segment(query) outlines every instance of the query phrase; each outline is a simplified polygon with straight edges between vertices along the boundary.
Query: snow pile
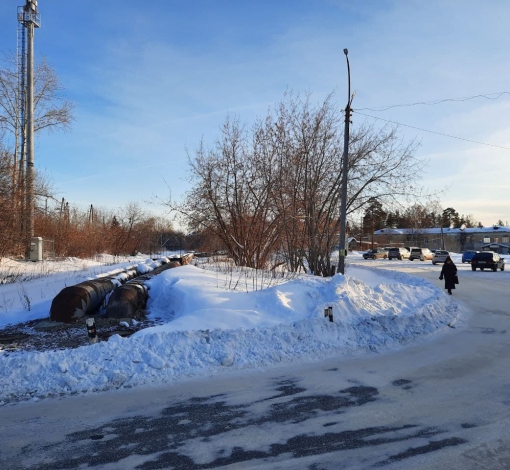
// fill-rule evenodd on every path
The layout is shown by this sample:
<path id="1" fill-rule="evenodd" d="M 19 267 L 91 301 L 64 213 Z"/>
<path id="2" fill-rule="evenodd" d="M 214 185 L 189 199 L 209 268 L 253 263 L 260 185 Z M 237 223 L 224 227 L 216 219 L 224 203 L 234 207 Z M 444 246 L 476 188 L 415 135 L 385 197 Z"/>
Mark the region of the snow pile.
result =
<path id="1" fill-rule="evenodd" d="M 346 276 L 338 275 L 328 278 L 306 276 L 262 290 L 250 292 L 236 292 L 223 289 L 222 273 L 208 271 L 189 265 L 166 271 L 150 280 L 149 317 L 162 319 L 162 325 L 142 330 L 127 339 L 116 335 L 108 341 L 71 350 L 62 350 L 39 353 L 20 352 L 0 355 L 0 401 L 7 402 L 14 398 L 45 397 L 162 383 L 198 375 L 202 376 L 250 367 L 266 366 L 276 363 L 317 359 L 335 354 L 351 354 L 397 347 L 419 336 L 446 330 L 461 314 L 458 304 L 427 281 L 394 271 L 350 267 Z M 323 316 L 326 307 L 333 307 L 333 323 Z"/>

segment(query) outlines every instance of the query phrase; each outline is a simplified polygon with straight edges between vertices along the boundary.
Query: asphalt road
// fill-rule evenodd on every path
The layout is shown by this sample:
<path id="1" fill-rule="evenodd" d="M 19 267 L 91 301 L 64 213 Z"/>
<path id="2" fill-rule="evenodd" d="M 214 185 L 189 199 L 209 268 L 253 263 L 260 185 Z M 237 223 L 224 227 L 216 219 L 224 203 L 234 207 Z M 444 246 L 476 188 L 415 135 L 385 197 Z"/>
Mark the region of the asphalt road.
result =
<path id="1" fill-rule="evenodd" d="M 212 379 L 194 380 L 161 388 L 114 391 L 105 393 L 5 406 L 0 409 L 0 468 L 5 469 L 228 469 L 407 469 L 434 469 L 493 470 L 510 468 L 510 309 L 510 272 L 471 272 L 468 266 L 459 265 L 460 285 L 453 295 L 471 311 L 466 320 L 444 334 L 392 352 L 336 359 L 219 376 Z M 396 269 L 427 278 L 442 288 L 438 278 L 440 266 L 431 267 L 430 263 L 371 260 L 359 263 Z"/>

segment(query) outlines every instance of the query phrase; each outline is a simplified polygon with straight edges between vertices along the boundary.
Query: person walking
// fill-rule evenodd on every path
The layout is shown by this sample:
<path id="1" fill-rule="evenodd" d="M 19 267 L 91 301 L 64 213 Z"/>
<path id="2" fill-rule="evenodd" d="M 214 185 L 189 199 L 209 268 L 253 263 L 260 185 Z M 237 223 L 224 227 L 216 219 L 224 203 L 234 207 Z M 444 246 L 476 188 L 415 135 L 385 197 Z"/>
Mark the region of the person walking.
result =
<path id="1" fill-rule="evenodd" d="M 447 289 L 449 295 L 452 295 L 452 289 L 455 289 L 455 286 L 458 282 L 457 271 L 457 267 L 453 262 L 450 256 L 447 256 L 443 266 L 441 272 L 439 279 L 445 281 L 445 289 Z"/>

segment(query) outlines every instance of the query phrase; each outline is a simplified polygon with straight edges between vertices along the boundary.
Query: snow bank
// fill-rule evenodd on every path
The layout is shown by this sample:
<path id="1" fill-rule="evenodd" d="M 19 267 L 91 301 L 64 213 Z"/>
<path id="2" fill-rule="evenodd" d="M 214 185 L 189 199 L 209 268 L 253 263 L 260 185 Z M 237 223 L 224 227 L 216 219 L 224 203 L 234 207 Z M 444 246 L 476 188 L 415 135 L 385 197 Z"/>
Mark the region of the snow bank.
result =
<path id="1" fill-rule="evenodd" d="M 358 352 L 375 351 L 398 347 L 418 337 L 442 331 L 461 314 L 458 304 L 426 281 L 393 271 L 356 268 L 350 268 L 347 276 L 337 275 L 331 278 L 305 276 L 271 288 L 253 292 L 231 292 L 219 287 L 218 274 L 189 265 L 165 272 L 150 281 L 149 316 L 161 319 L 162 325 L 142 330 L 129 338 L 113 337 L 108 341 L 75 349 L 44 352 L 0 354 L 0 401 L 7 402 L 13 399 L 36 397 L 40 398 L 75 393 L 86 393 L 122 387 L 129 387 L 170 382 L 198 375 L 202 376 L 251 367 L 266 366 L 277 363 L 318 359 L 333 355 L 350 355 Z M 334 323 L 324 317 L 324 308 L 333 307 Z"/>

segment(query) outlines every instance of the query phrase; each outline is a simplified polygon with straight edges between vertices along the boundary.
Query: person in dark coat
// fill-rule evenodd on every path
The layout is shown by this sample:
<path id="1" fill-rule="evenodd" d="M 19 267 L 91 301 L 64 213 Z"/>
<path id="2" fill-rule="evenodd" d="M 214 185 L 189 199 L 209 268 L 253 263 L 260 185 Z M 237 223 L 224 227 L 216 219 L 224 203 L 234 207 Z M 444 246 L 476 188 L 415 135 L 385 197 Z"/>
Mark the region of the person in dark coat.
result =
<path id="1" fill-rule="evenodd" d="M 457 277 L 457 267 L 453 262 L 450 256 L 448 256 L 445 261 L 443 266 L 441 272 L 439 279 L 441 280 L 445 279 L 445 287 L 448 291 L 448 294 L 452 295 L 452 289 L 455 289 L 455 281 Z"/>

